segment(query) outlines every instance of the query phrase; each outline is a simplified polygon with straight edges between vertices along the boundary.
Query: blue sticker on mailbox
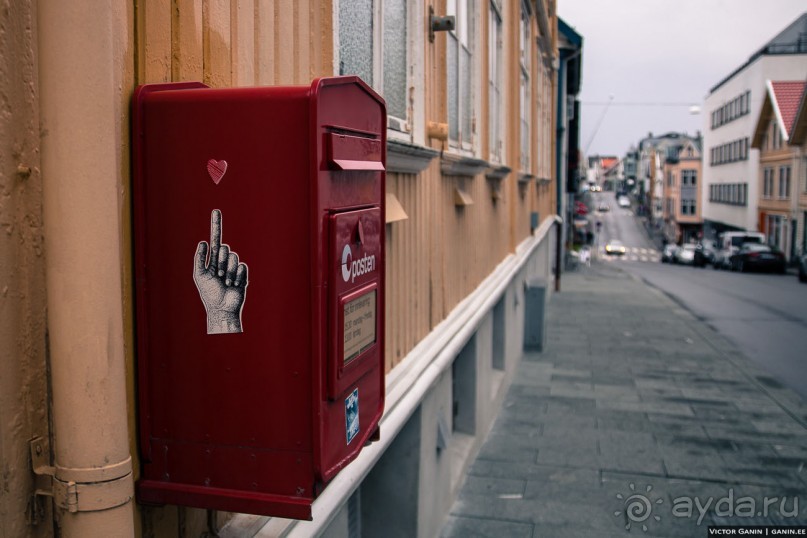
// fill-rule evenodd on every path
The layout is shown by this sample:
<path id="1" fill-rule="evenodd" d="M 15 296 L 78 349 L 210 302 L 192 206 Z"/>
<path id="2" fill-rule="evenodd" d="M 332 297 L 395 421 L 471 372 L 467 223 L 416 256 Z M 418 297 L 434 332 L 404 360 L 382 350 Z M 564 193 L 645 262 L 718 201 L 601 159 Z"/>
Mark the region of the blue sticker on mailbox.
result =
<path id="1" fill-rule="evenodd" d="M 349 445 L 353 439 L 359 432 L 359 404 L 358 387 L 345 399 L 346 440 Z"/>

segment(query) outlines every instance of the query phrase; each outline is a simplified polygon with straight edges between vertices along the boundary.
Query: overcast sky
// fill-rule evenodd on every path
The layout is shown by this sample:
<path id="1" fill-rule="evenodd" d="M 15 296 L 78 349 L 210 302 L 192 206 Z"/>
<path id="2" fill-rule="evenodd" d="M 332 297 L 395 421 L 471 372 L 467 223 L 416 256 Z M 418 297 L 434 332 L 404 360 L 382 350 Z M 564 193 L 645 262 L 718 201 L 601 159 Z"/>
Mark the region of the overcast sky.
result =
<path id="1" fill-rule="evenodd" d="M 583 37 L 583 71 L 580 98 L 582 106 L 581 150 L 587 155 L 622 155 L 650 132 L 657 134 L 673 131 L 694 133 L 703 130 L 706 114 L 692 115 L 689 110 L 691 105 L 701 106 L 710 89 L 746 61 L 750 56 L 807 10 L 807 1 L 797 0 L 558 0 L 558 14 Z"/>

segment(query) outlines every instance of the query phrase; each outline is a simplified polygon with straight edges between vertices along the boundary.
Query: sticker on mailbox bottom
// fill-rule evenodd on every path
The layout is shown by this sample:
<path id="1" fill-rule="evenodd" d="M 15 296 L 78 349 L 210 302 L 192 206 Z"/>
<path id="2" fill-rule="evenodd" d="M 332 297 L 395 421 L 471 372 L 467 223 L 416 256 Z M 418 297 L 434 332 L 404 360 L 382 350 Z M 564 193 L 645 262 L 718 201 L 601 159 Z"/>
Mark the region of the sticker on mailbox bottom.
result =
<path id="1" fill-rule="evenodd" d="M 349 445 L 353 439 L 359 432 L 359 402 L 358 389 L 356 388 L 345 400 L 346 439 Z"/>

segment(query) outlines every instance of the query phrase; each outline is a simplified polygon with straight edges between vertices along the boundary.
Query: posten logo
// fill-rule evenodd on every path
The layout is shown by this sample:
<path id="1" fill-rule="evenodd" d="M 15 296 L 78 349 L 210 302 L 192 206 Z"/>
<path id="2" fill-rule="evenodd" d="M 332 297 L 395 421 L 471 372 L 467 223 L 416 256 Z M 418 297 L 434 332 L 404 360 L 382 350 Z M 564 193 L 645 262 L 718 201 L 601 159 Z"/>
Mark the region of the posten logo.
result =
<path id="1" fill-rule="evenodd" d="M 343 280 L 346 282 L 355 282 L 355 278 L 375 270 L 376 269 L 375 256 L 366 254 L 361 258 L 357 260 L 353 260 L 352 251 L 349 244 L 346 244 L 343 250 L 341 267 Z"/>

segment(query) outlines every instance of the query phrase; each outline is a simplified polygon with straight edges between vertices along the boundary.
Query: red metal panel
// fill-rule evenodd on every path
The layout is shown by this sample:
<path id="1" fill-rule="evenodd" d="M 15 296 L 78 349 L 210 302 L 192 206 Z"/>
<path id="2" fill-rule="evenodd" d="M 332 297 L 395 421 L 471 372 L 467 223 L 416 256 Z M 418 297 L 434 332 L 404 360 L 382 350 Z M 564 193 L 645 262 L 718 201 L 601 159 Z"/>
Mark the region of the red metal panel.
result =
<path id="1" fill-rule="evenodd" d="M 138 87 L 133 104 L 134 219 L 139 421 L 139 442 L 144 469 L 137 490 L 142 502 L 171 503 L 287 517 L 310 517 L 310 502 L 337 470 L 353 459 L 376 426 L 383 407 L 383 219 L 385 116 L 383 101 L 355 77 L 316 80 L 310 87 L 211 89 L 195 82 Z M 372 208 L 363 232 L 379 261 L 377 275 L 364 274 L 362 283 L 376 286 L 380 322 L 374 359 L 361 358 L 362 376 L 352 364 L 348 380 L 327 398 L 327 380 L 333 310 L 327 292 L 334 259 L 329 246 L 328 215 L 359 207 Z M 346 415 L 358 387 L 358 436 L 346 443 Z M 337 160 L 357 162 L 358 171 L 333 170 L 324 164 L 328 153 Z M 336 146 L 326 146 L 326 133 L 336 133 Z M 338 121 L 322 125 L 323 116 Z"/>

